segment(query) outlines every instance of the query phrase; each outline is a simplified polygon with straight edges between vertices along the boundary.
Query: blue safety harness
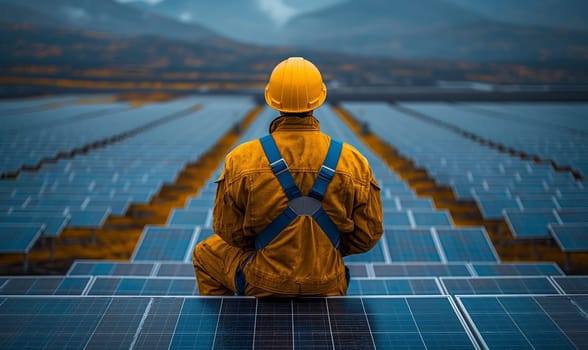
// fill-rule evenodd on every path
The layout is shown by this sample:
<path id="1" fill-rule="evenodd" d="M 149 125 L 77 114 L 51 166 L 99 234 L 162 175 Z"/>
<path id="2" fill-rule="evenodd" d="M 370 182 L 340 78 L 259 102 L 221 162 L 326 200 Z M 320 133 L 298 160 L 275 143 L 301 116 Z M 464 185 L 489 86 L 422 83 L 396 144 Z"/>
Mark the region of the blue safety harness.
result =
<path id="1" fill-rule="evenodd" d="M 255 248 L 259 250 L 264 248 L 298 216 L 311 216 L 318 224 L 329 239 L 335 248 L 339 249 L 339 231 L 323 209 L 322 202 L 325 193 L 334 175 L 342 149 L 342 143 L 332 139 L 325 160 L 321 167 L 316 180 L 308 196 L 303 196 L 294 181 L 287 164 L 281 155 L 272 136 L 267 135 L 259 139 L 274 174 L 277 178 L 288 199 L 288 207 L 262 231 L 258 235 L 255 241 Z"/>
<path id="2" fill-rule="evenodd" d="M 289 171 L 288 165 L 281 155 L 271 134 L 260 138 L 261 145 L 268 160 L 272 171 L 278 180 L 288 199 L 288 207 L 262 231 L 257 236 L 255 242 L 256 251 L 263 249 L 268 245 L 296 218 L 300 216 L 310 216 L 316 221 L 336 249 L 340 249 L 340 234 L 336 226 L 323 209 L 322 203 L 325 193 L 335 173 L 342 149 L 342 142 L 331 139 L 327 155 L 319 171 L 318 176 L 311 190 L 307 196 L 303 196 Z M 244 294 L 245 281 L 243 269 L 253 255 L 252 253 L 236 271 L 235 280 L 235 285 L 239 296 Z"/>

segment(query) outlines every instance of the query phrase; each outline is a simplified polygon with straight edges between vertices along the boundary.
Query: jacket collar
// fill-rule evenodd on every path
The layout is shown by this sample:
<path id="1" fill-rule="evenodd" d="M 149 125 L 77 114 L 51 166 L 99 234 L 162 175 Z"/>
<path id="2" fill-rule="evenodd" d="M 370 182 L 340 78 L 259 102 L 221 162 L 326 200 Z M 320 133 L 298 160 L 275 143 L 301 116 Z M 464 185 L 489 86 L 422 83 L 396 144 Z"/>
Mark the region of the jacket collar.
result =
<path id="1" fill-rule="evenodd" d="M 302 117 L 292 116 L 281 116 L 273 120 L 270 126 L 270 133 L 277 131 L 297 130 L 301 130 L 320 131 L 320 122 L 312 115 Z"/>

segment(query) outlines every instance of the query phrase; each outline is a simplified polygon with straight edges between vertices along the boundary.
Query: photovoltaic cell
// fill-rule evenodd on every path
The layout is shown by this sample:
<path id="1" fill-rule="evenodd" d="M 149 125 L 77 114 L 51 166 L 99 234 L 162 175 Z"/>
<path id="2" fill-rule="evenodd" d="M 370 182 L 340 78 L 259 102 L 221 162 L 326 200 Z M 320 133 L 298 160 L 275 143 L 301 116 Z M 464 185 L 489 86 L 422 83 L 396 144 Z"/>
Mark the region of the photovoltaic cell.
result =
<path id="1" fill-rule="evenodd" d="M 588 347 L 588 319 L 584 308 L 588 305 L 588 296 L 515 296 L 483 297 L 466 296 L 457 298 L 466 313 L 487 348 L 538 348 L 561 349 L 581 349 Z"/>

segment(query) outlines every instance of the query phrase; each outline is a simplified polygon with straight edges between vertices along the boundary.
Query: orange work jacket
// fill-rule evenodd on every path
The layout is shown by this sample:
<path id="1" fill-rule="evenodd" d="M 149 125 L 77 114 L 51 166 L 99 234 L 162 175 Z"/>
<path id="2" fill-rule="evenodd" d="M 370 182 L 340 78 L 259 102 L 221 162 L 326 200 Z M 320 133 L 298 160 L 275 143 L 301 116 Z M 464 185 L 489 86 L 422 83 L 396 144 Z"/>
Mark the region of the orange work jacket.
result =
<path id="1" fill-rule="evenodd" d="M 342 256 L 366 252 L 376 244 L 383 232 L 380 189 L 364 156 L 349 144 L 344 144 L 335 174 L 324 196 L 323 208 L 340 232 L 340 251 L 336 249 L 312 217 L 299 216 L 265 248 L 255 251 L 254 242 L 256 235 L 274 220 L 288 205 L 288 200 L 272 170 L 258 139 L 241 144 L 226 156 L 224 168 L 217 182 L 217 190 L 213 215 L 213 230 L 229 244 L 253 252 L 244 270 L 247 282 L 256 287 L 275 293 L 295 295 L 319 295 L 336 289 L 346 277 Z M 326 156 L 331 137 L 321 132 L 318 120 L 310 115 L 305 117 L 282 117 L 275 120 L 271 131 L 278 148 L 302 194 L 307 195 L 315 181 L 319 170 Z"/>

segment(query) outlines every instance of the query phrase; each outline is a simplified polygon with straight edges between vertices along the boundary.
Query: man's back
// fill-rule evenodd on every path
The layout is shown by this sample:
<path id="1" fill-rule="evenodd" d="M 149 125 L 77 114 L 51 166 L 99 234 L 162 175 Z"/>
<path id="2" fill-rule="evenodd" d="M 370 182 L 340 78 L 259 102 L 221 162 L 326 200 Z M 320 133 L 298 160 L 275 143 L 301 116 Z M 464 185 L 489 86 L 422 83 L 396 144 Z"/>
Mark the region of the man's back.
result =
<path id="1" fill-rule="evenodd" d="M 246 249 L 254 249 L 253 243 L 256 235 L 271 223 L 288 205 L 288 200 L 270 167 L 259 140 L 254 140 L 238 147 L 227 156 L 224 172 L 219 181 L 214 213 L 213 227 L 215 232 L 230 244 Z M 340 254 L 314 219 L 308 215 L 297 218 L 288 226 L 264 249 L 257 251 L 247 267 L 249 273 L 247 281 L 264 289 L 291 294 L 321 294 L 331 290 L 345 278 L 345 271 Z M 351 146 L 344 144 L 334 177 L 328 187 L 323 202 L 323 208 L 341 233 L 341 251 L 345 255 L 369 250 L 381 236 L 381 203 L 378 188 L 365 158 Z M 303 117 L 284 117 L 277 121 L 272 135 L 298 188 L 304 196 L 309 193 L 327 153 L 331 138 L 320 131 L 318 120 L 311 116 Z"/>

